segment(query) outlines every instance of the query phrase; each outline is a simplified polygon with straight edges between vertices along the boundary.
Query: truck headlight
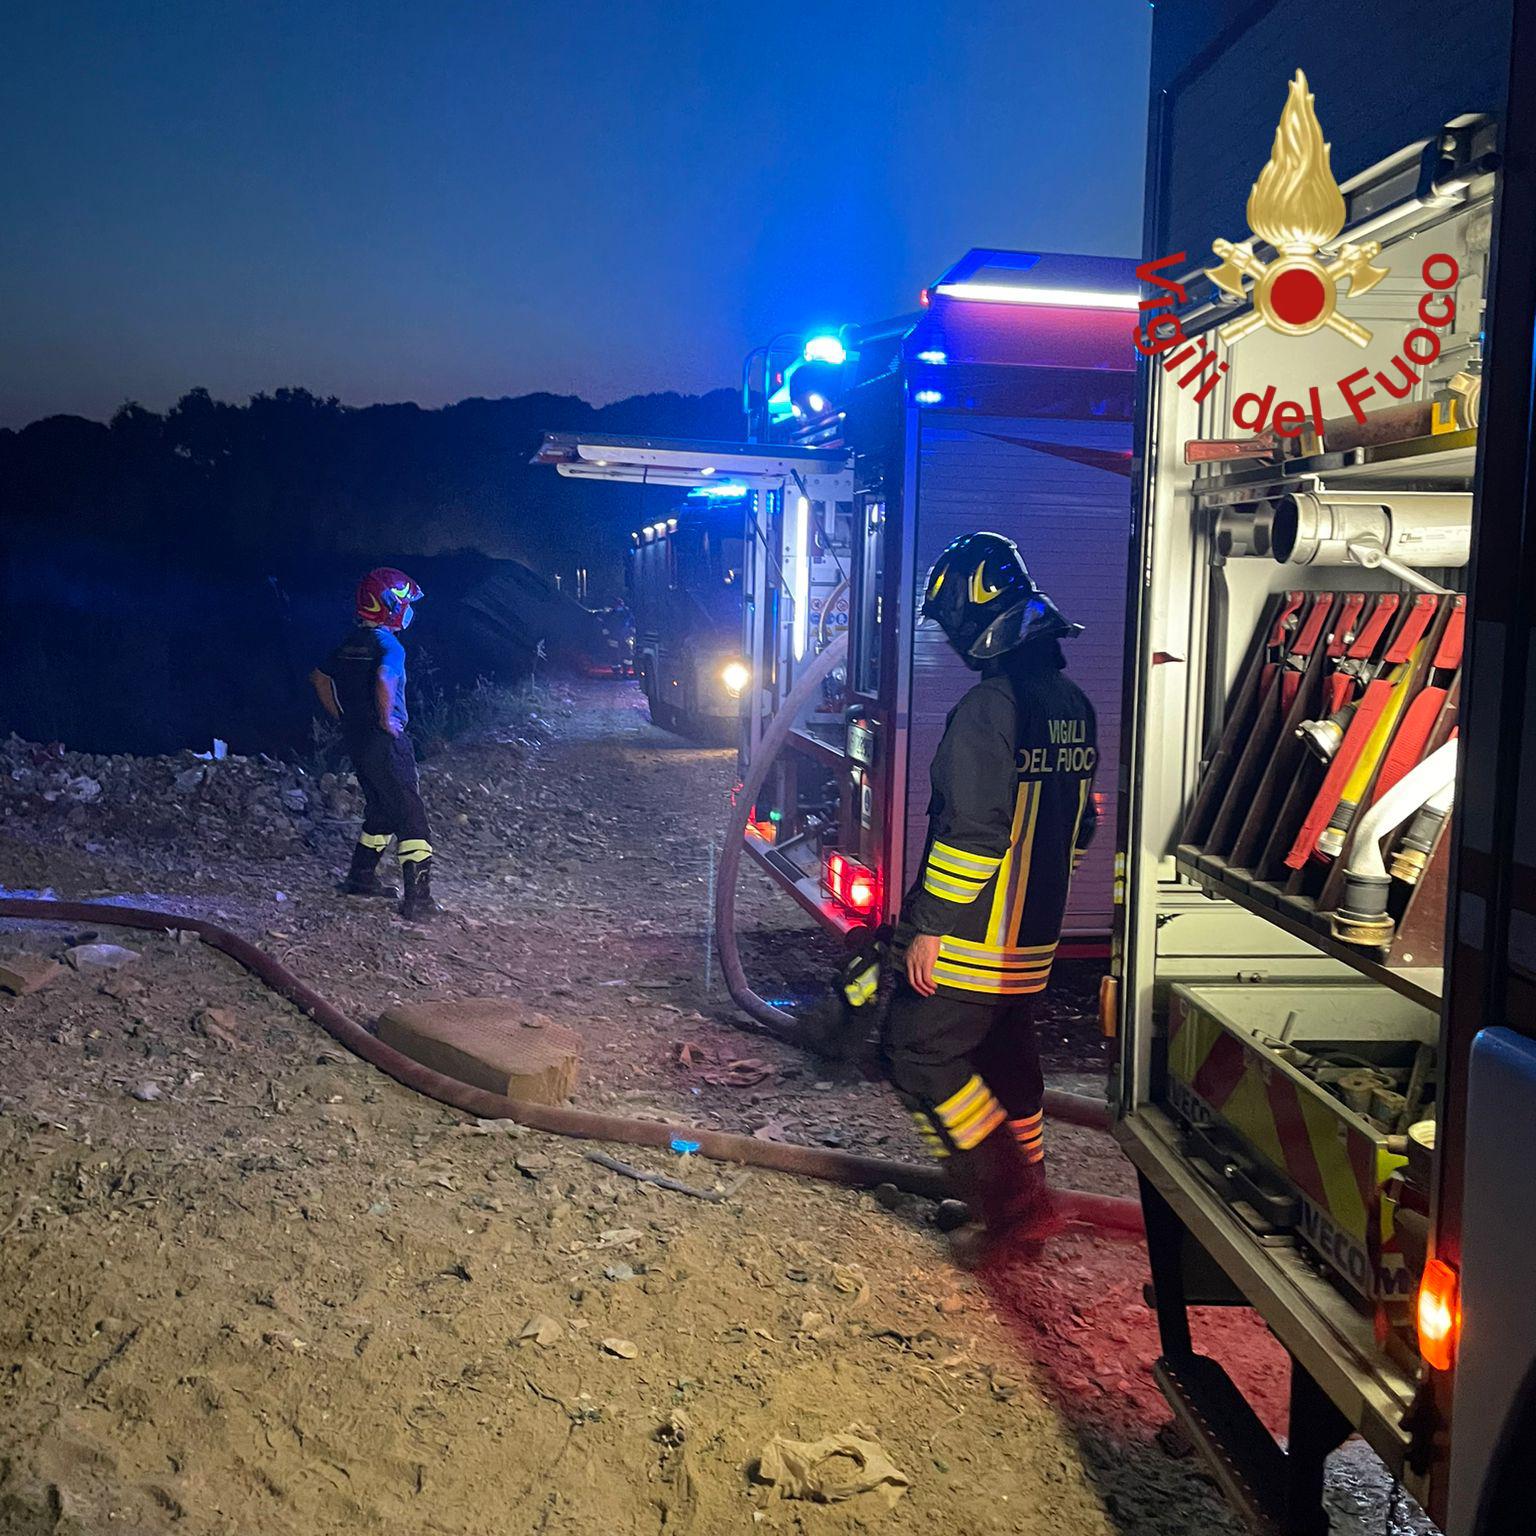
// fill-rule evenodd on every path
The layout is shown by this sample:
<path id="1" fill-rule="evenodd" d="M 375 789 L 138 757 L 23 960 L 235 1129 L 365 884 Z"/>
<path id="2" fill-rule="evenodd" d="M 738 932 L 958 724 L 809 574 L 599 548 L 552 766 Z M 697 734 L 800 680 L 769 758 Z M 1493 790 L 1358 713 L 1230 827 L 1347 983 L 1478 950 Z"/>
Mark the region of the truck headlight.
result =
<path id="1" fill-rule="evenodd" d="M 751 674 L 749 667 L 742 661 L 732 660 L 723 667 L 720 677 L 725 688 L 732 698 L 739 698 L 750 682 Z"/>

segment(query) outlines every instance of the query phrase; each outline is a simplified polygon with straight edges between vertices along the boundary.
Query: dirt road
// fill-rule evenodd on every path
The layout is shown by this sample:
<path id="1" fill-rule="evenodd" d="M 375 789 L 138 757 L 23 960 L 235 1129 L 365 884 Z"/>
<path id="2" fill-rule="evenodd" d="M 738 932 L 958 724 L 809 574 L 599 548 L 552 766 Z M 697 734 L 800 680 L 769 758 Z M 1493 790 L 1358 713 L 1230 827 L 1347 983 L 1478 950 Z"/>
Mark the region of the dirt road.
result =
<path id="1" fill-rule="evenodd" d="M 1192 1462 L 1164 1449 L 1140 1250 L 1068 1236 L 1041 1263 L 981 1286 L 953 1271 L 919 1201 L 885 1209 L 871 1196 L 637 1152 L 633 1160 L 724 1193 L 718 1204 L 658 1191 L 593 1166 L 580 1144 L 465 1123 L 338 1053 L 314 1027 L 217 955 L 165 936 L 29 928 L 0 933 L 0 952 L 58 956 L 89 942 L 126 946 L 0 1008 L 0 1532 L 697 1532 L 1225 1532 L 1235 1527 Z M 918 1142 L 888 1092 L 853 1065 L 835 1069 L 726 1025 L 733 1013 L 706 958 L 706 896 L 732 761 L 652 730 L 627 687 L 585 685 L 557 690 L 485 742 L 446 753 L 425 772 L 450 917 L 425 930 L 333 893 L 352 833 L 344 815 L 292 825 L 217 817 L 217 776 L 164 767 L 165 791 L 130 793 L 105 769 L 91 798 L 0 806 L 0 884 L 82 897 L 106 894 L 213 914 L 268 946 L 360 1020 L 396 1000 L 494 995 L 578 1028 L 585 1042 L 584 1104 L 918 1159 Z M 757 1466 L 774 1436 L 810 1441 L 852 1428 L 881 1447 L 908 1482 L 833 1505 L 785 1500 Z M 823 986 L 828 953 L 797 911 L 754 879 L 743 900 L 748 968 L 778 995 L 808 995 Z M 1078 1084 L 1100 1070 L 1086 975 L 1064 977 L 1046 1046 L 1054 1073 Z M 1065 1130 L 1052 1136 L 1058 1177 L 1084 1187 L 1127 1191 L 1128 1174 L 1102 1138 Z M 1283 1362 L 1252 1325 L 1218 1314 L 1204 1330 L 1213 1353 L 1238 1352 L 1280 1402 Z M 1336 1498 L 1384 1529 L 1370 1471 L 1342 1476 Z"/>

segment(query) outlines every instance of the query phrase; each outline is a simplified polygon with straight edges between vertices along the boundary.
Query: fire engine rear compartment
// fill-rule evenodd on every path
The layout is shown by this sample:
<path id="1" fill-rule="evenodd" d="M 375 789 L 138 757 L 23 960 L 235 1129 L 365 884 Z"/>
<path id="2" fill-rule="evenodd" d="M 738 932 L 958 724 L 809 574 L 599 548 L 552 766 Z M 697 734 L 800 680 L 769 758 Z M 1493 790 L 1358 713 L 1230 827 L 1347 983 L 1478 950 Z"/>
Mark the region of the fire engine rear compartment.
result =
<path id="1" fill-rule="evenodd" d="M 937 630 L 918 621 L 925 574 L 944 547 L 961 534 L 989 528 L 1017 541 L 1036 578 L 1088 633 L 1071 648 L 1071 669 L 1100 714 L 1101 787 L 1114 775 L 1123 641 L 1123 551 L 1128 502 L 1133 379 L 1126 321 L 1133 303 L 1133 263 L 1120 259 L 974 250 L 933 284 L 931 306 L 903 333 L 890 363 L 849 394 L 844 435 L 855 459 L 846 730 L 821 771 L 826 801 L 837 808 L 815 837 L 802 843 L 807 877 L 814 858 L 851 860 L 878 892 L 867 924 L 894 923 L 926 834 L 929 769 L 950 709 L 976 680 Z M 1073 883 L 1066 934 L 1102 953 L 1111 915 L 1112 851 L 1107 838 L 1093 850 Z M 803 785 L 811 771 L 802 761 L 795 769 Z M 838 916 L 835 890 L 826 909 Z"/>
<path id="2" fill-rule="evenodd" d="M 1068 650 L 1069 666 L 1099 711 L 1099 802 L 1116 775 L 1124 618 L 1123 577 L 1130 437 L 1128 369 L 1119 372 L 1112 414 L 1087 419 L 1070 416 L 1072 390 L 1046 370 L 1034 390 L 1040 415 L 992 415 L 960 409 L 907 406 L 902 465 L 871 454 L 856 457 L 854 526 L 860 529 L 849 558 L 852 615 L 845 711 L 812 710 L 793 735 L 767 798 L 761 797 L 749 849 L 825 923 L 847 931 L 896 919 L 909 873 L 920 860 L 926 832 L 929 770 L 949 712 L 976 679 L 935 627 L 916 623 L 916 594 L 935 558 L 956 536 L 985 527 L 1017 541 L 1036 579 L 1086 632 Z M 1064 939 L 1102 951 L 1111 920 L 1112 838 L 1098 840 L 1074 877 Z M 834 853 L 872 873 L 876 897 L 868 913 L 851 909 L 831 889 L 825 866 Z"/>
<path id="3" fill-rule="evenodd" d="M 1115 775 L 1124 626 L 1123 562 L 1128 511 L 1134 353 L 1128 343 L 1135 263 L 1124 259 L 973 250 L 934 283 L 927 311 L 879 331 L 879 350 L 850 337 L 863 371 L 836 403 L 843 414 L 802 428 L 819 441 L 830 433 L 849 456 L 851 500 L 810 497 L 798 517 L 792 490 L 765 508 L 760 522 L 778 559 L 748 558 L 748 657 L 773 707 L 786 696 L 802 664 L 793 631 L 800 544 L 810 529 L 816 550 L 845 581 L 850 650 L 844 680 L 808 707 L 758 798 L 746 848 L 770 875 L 828 928 L 849 937 L 895 922 L 926 831 L 929 768 L 949 711 L 976 680 L 936 629 L 918 623 L 925 573 L 944 546 L 963 533 L 989 528 L 1017 540 L 1038 581 L 1088 633 L 1070 647 L 1071 670 L 1099 711 L 1100 793 Z M 1073 882 L 1065 936 L 1102 955 L 1111 919 L 1112 840 L 1105 837 L 1091 851 Z M 814 592 L 809 617 L 812 642 L 822 638 Z"/>
<path id="4" fill-rule="evenodd" d="M 1355 1428 L 1431 1508 L 1443 1492 L 1417 1415 L 1425 1384 L 1408 1313 L 1429 1244 L 1435 1096 L 1439 1084 L 1447 844 L 1442 817 L 1415 853 L 1395 830 L 1384 840 L 1385 912 L 1356 910 L 1382 884 L 1356 872 L 1370 861 L 1359 833 L 1372 803 L 1454 737 L 1473 484 L 1481 311 L 1490 240 L 1492 176 L 1466 173 L 1437 200 L 1385 199 L 1378 190 L 1421 156 L 1417 146 L 1344 187 L 1356 224 L 1375 191 L 1372 227 L 1347 234 L 1379 240 L 1386 277 L 1346 308 L 1372 334 L 1364 346 L 1327 328 L 1301 340 L 1256 329 L 1229 344 L 1214 333 L 1245 311 L 1197 293 L 1180 314 L 1189 342 L 1205 338 L 1229 369 L 1203 400 L 1157 357 L 1148 365 L 1140 588 L 1132 595 L 1129 755 L 1122 778 L 1128 904 L 1117 959 L 1122 1045 L 1120 1138 L 1142 1177 L 1164 1355 L 1162 1385 L 1198 1442 L 1224 1446 L 1228 1493 L 1283 1529 L 1306 1529 L 1324 1454 Z M 1278 1449 L 1221 1370 L 1193 1353 L 1185 1305 L 1205 1302 L 1256 1306 L 1296 1361 L 1290 1459 Z M 1289 449 L 1187 464 L 1186 444 L 1234 438 L 1234 403 L 1269 391 L 1268 416 L 1252 433 L 1273 432 L 1275 404 L 1295 400 L 1306 425 Z M 1405 334 L 1419 326 L 1426 293 L 1436 315 L 1455 305 L 1434 359 L 1399 370 Z M 1337 382 L 1377 387 L 1362 429 Z M 1471 147 L 1486 128 L 1468 120 L 1460 142 Z"/>
<path id="5" fill-rule="evenodd" d="M 1131 426 L 1127 373 L 1123 401 L 1095 418 L 1062 415 L 1071 391 L 1062 391 L 1050 414 L 970 418 L 936 411 L 924 411 L 916 467 L 914 570 L 920 583 L 938 555 L 953 539 L 982 527 L 1002 533 L 1016 541 L 1036 581 L 1085 632 L 1065 645 L 1069 671 L 1091 697 L 1098 716 L 1098 792 L 1101 806 L 1118 773 L 1119 683 L 1122 667 L 1124 553 Z M 928 771 L 950 710 L 975 679 L 935 626 L 917 626 L 911 637 L 907 800 L 903 870 L 915 870 L 921 858 L 927 829 Z M 1073 877 L 1064 941 L 1101 939 L 1111 926 L 1112 837 L 1097 839 Z"/>

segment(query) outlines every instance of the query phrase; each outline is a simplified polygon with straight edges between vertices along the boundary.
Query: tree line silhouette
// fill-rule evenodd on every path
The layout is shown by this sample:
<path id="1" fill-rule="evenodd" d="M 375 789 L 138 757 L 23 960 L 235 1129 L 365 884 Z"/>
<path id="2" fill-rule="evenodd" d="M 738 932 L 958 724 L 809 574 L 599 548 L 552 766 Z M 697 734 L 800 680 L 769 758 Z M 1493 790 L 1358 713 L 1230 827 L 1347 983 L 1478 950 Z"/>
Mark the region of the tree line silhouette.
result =
<path id="1" fill-rule="evenodd" d="M 63 415 L 0 433 L 0 571 L 7 597 L 0 609 L 0 728 L 86 750 L 167 750 L 221 734 L 238 750 L 295 750 L 308 731 L 303 675 L 348 619 L 352 584 L 372 564 L 402 564 L 429 589 L 413 638 L 429 651 L 438 685 L 451 688 L 526 665 L 521 643 L 499 645 L 483 622 L 466 629 L 450 612 L 495 579 L 495 607 L 542 605 L 542 582 L 587 568 L 592 602 L 619 596 L 629 530 L 658 515 L 672 492 L 584 484 L 527 463 L 544 430 L 596 430 L 635 435 L 738 438 L 741 418 L 734 393 L 648 395 L 597 408 L 574 396 L 538 394 L 425 409 L 410 403 L 353 408 L 295 387 L 232 405 L 194 388 L 163 414 L 126 403 L 107 424 Z M 553 611 L 544 608 L 513 634 L 528 635 Z"/>

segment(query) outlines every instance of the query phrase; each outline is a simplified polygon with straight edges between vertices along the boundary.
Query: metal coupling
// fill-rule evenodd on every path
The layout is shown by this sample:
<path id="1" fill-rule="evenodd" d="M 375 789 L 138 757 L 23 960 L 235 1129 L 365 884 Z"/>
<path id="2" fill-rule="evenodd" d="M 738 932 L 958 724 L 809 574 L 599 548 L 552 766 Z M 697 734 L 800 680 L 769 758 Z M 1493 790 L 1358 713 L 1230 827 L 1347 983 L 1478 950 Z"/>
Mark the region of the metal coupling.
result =
<path id="1" fill-rule="evenodd" d="M 1358 807 L 1355 802 L 1341 800 L 1336 807 L 1328 824 L 1317 839 L 1316 852 L 1319 856 L 1330 860 L 1338 858 L 1344 849 Z"/>
<path id="2" fill-rule="evenodd" d="M 1343 894 L 1337 909 L 1330 914 L 1331 933 L 1335 940 L 1355 946 L 1369 948 L 1387 948 L 1395 936 L 1395 922 L 1387 910 L 1391 886 L 1391 877 L 1348 873 Z"/>
<path id="3" fill-rule="evenodd" d="M 1335 715 L 1324 719 L 1303 721 L 1296 729 L 1295 734 L 1315 757 L 1325 762 L 1331 761 L 1342 743 L 1345 732 L 1344 725 L 1340 723 L 1339 716 Z"/>
<path id="4" fill-rule="evenodd" d="M 1447 810 L 1431 803 L 1419 808 L 1391 859 L 1390 870 L 1391 876 L 1409 885 L 1416 884 L 1426 866 L 1428 858 L 1447 816 Z"/>

